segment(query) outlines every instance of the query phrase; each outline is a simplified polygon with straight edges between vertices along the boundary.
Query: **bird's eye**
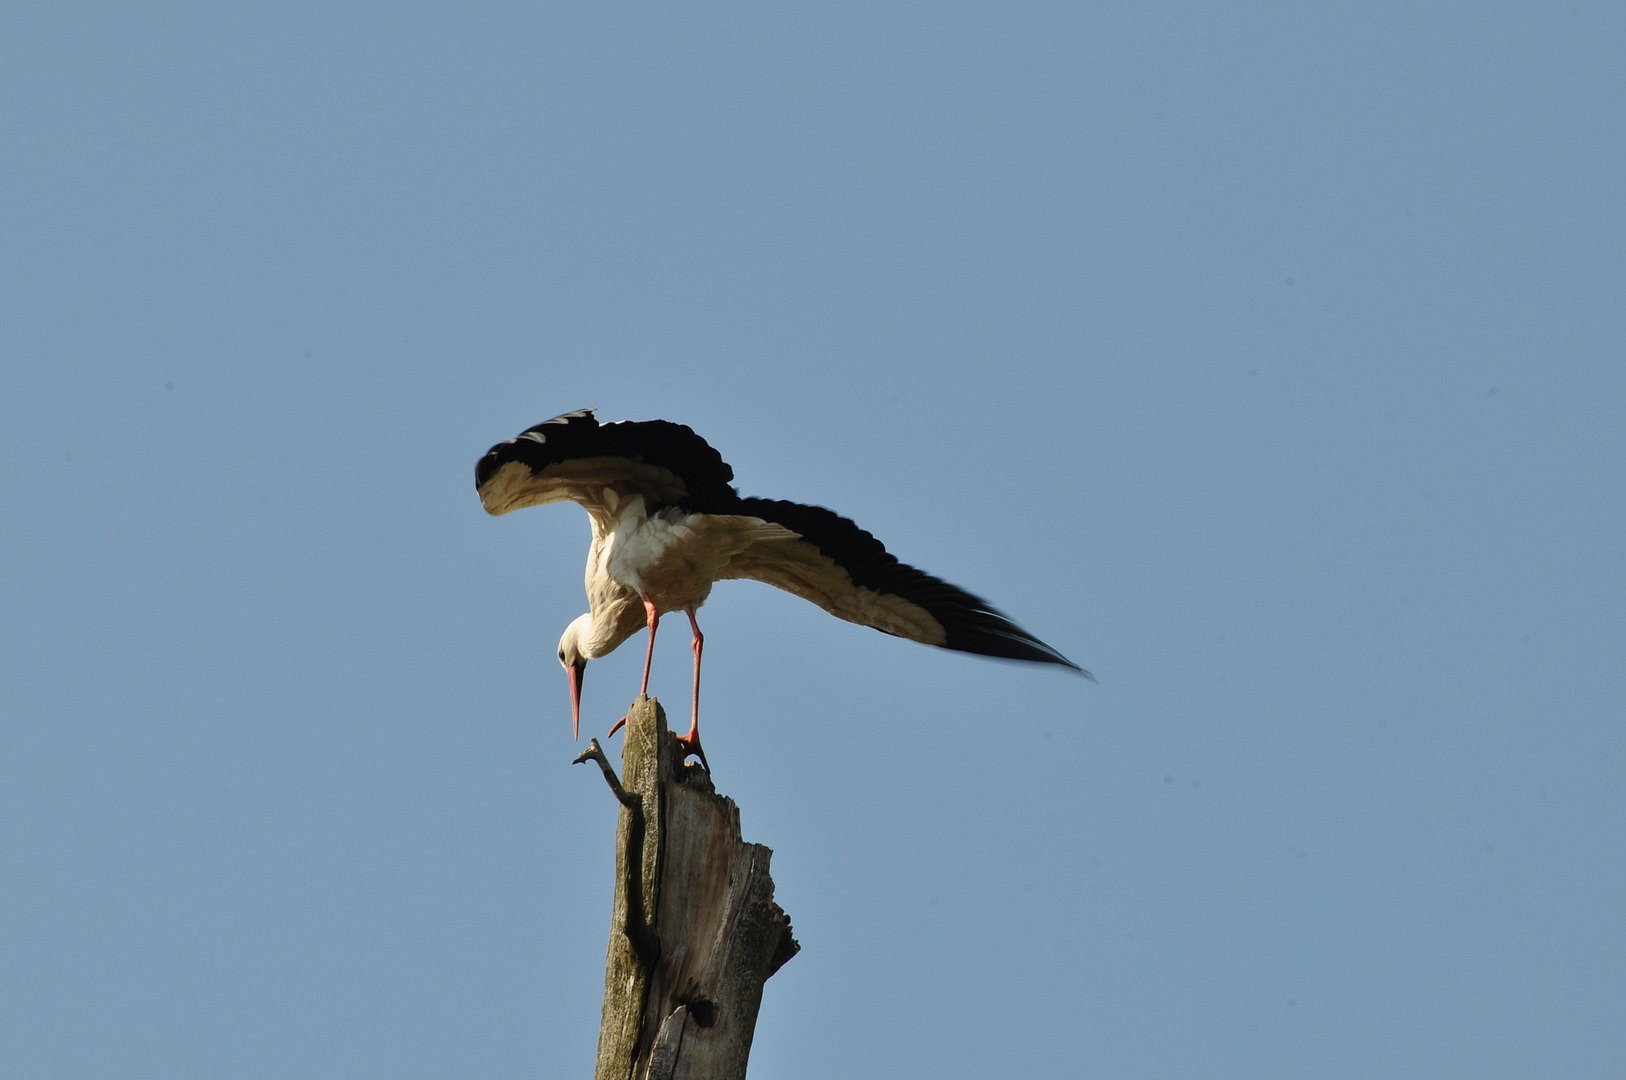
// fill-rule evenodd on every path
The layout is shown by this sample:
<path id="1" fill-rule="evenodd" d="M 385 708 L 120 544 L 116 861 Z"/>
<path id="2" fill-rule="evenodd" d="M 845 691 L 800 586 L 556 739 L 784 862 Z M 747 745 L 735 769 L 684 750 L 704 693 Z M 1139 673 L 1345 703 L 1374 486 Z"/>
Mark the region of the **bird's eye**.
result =
<path id="1" fill-rule="evenodd" d="M 558 653 L 558 659 L 561 664 L 565 663 L 565 652 L 561 649 Z"/>

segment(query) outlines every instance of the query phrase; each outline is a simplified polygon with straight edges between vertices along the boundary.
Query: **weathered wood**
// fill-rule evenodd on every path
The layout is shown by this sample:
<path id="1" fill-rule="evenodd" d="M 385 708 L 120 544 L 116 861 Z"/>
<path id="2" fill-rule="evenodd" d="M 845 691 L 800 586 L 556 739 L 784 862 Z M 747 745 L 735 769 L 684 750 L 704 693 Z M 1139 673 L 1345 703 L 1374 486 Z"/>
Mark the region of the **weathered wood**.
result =
<path id="1" fill-rule="evenodd" d="M 769 848 L 740 840 L 738 809 L 730 799 L 716 794 L 709 775 L 697 764 L 680 765 L 659 703 L 641 697 L 629 712 L 620 785 L 595 741 L 579 760 L 596 759 L 622 802 L 617 831 L 617 868 L 595 1080 L 743 1080 L 764 982 L 798 950 L 787 915 L 773 900 Z"/>

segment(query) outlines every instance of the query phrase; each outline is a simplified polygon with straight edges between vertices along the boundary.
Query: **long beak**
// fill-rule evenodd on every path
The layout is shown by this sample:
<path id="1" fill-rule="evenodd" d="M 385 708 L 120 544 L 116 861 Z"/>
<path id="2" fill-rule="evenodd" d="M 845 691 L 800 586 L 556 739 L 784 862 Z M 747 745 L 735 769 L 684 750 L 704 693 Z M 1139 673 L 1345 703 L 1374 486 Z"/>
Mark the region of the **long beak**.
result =
<path id="1" fill-rule="evenodd" d="M 567 668 L 567 672 L 571 698 L 573 741 L 579 741 L 579 723 L 581 690 L 587 660 L 584 659 Z"/>

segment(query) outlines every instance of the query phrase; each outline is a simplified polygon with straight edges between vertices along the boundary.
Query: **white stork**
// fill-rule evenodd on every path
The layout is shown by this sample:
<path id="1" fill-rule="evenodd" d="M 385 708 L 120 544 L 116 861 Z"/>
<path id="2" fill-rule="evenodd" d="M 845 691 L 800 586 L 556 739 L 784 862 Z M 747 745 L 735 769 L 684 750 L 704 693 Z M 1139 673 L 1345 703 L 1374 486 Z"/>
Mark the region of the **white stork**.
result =
<path id="1" fill-rule="evenodd" d="M 990 656 L 1063 665 L 1093 680 L 1089 673 L 970 593 L 900 562 L 871 534 L 826 508 L 783 501 L 739 496 L 729 464 L 689 427 L 661 420 L 599 424 L 590 408 L 557 416 L 491 448 L 476 465 L 477 490 L 487 512 L 498 516 L 519 508 L 567 500 L 585 507 L 593 528 L 585 575 L 589 610 L 566 626 L 557 653 L 570 681 L 573 734 L 579 738 L 580 693 L 586 661 L 611 652 L 643 627 L 649 632 L 640 696 L 647 694 L 655 634 L 661 615 L 681 609 L 692 628 L 693 686 L 690 730 L 678 741 L 705 764 L 697 730 L 702 636 L 694 615 L 718 579 L 751 578 L 791 592 L 846 620 L 933 646 Z"/>

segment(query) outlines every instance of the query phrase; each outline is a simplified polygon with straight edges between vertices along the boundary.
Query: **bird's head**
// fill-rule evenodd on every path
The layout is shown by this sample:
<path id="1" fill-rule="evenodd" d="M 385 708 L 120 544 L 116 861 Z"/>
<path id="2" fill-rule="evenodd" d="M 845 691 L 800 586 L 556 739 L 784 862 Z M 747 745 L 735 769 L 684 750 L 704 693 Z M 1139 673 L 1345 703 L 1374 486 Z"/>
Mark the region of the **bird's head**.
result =
<path id="1" fill-rule="evenodd" d="M 561 637 L 558 648 L 558 660 L 566 672 L 569 681 L 572 713 L 573 738 L 579 739 L 579 721 L 581 688 L 587 659 L 583 653 L 582 640 L 590 627 L 592 618 L 589 612 L 577 618 L 568 625 Z"/>

